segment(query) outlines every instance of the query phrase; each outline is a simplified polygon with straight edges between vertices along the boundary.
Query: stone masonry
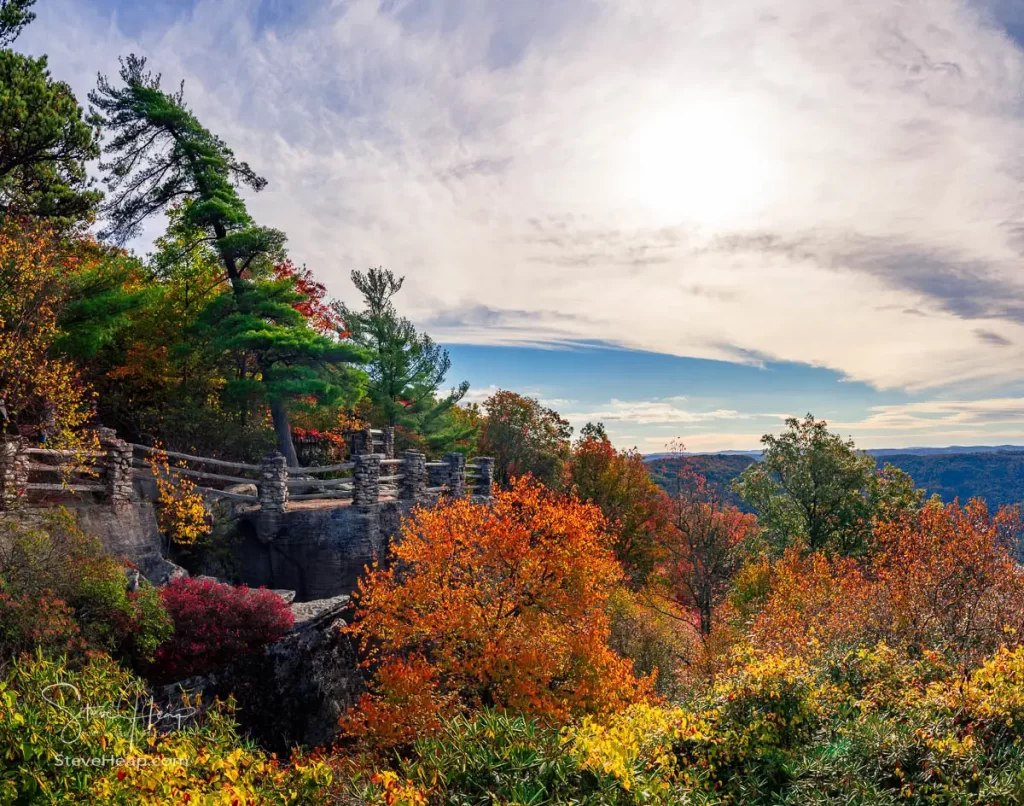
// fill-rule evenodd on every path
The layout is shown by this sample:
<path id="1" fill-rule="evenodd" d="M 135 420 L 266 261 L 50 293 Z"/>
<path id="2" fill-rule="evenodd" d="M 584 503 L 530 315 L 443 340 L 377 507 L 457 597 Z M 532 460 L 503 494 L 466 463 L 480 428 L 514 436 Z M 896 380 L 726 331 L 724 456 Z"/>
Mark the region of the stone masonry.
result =
<path id="1" fill-rule="evenodd" d="M 380 492 L 380 473 L 382 454 L 363 454 L 354 457 L 355 463 L 353 474 L 353 506 L 362 508 L 371 507 L 378 504 Z"/>
<path id="2" fill-rule="evenodd" d="M 267 457 L 263 463 L 262 478 L 259 488 L 259 501 L 262 512 L 269 514 L 283 512 L 287 506 L 288 498 L 287 473 L 287 459 L 277 451 Z"/>
<path id="3" fill-rule="evenodd" d="M 0 509 L 12 508 L 23 496 L 28 480 L 28 456 L 21 451 L 22 445 L 20 438 L 0 440 Z"/>
<path id="4" fill-rule="evenodd" d="M 427 486 L 426 455 L 420 452 L 410 450 L 403 453 L 403 462 L 401 466 L 402 477 L 399 496 L 401 500 L 416 502 L 424 497 L 424 492 Z"/>
<path id="5" fill-rule="evenodd" d="M 448 495 L 455 498 L 461 498 L 466 496 L 466 477 L 465 456 L 457 452 L 450 452 L 445 454 L 444 461 L 448 468 Z"/>
<path id="6" fill-rule="evenodd" d="M 494 459 L 489 457 L 478 457 L 475 461 L 475 466 L 477 474 L 475 493 L 478 496 L 490 499 L 492 496 L 492 489 L 494 474 Z"/>
<path id="7" fill-rule="evenodd" d="M 115 504 L 131 502 L 135 500 L 133 483 L 133 450 L 131 445 L 123 440 L 116 437 L 112 429 L 100 429 L 100 443 L 106 454 L 106 474 L 107 494 L 110 502 Z"/>

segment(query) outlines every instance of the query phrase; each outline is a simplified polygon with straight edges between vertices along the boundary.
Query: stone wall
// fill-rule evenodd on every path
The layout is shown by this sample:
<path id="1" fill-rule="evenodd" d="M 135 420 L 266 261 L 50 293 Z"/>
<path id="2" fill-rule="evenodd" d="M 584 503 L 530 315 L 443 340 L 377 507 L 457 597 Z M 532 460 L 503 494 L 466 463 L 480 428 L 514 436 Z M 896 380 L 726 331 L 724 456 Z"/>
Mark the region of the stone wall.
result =
<path id="1" fill-rule="evenodd" d="M 105 552 L 128 560 L 148 579 L 155 584 L 162 584 L 183 573 L 182 569 L 164 558 L 162 535 L 159 531 L 152 503 L 135 501 L 113 505 L 69 504 L 64 507 L 72 516 L 85 534 L 98 538 Z M 15 510 L 0 514 L 0 518 L 9 519 L 29 528 L 40 526 L 47 514 L 53 512 L 52 508 L 21 506 Z"/>

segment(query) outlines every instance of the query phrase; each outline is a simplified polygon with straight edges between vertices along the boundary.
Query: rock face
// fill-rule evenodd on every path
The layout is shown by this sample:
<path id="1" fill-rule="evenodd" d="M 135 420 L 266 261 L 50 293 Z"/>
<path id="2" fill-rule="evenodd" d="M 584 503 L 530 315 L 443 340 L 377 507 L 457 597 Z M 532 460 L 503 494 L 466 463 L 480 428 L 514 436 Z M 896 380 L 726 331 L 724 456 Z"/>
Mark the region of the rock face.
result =
<path id="1" fill-rule="evenodd" d="M 235 716 L 243 730 L 267 750 L 286 755 L 297 744 L 309 747 L 330 743 L 338 731 L 338 719 L 355 704 L 364 687 L 355 652 L 349 637 L 341 632 L 345 625 L 342 615 L 348 604 L 348 596 L 325 601 L 296 604 L 296 627 L 282 640 L 266 648 L 261 656 L 235 664 L 207 677 L 194 678 L 163 688 L 157 697 L 158 701 L 172 705 L 180 700 L 181 688 L 191 692 L 201 691 L 203 703 L 233 695 L 238 707 Z"/>
<path id="2" fill-rule="evenodd" d="M 98 538 L 105 552 L 127 560 L 148 580 L 155 585 L 163 585 L 188 573 L 182 568 L 162 556 L 163 540 L 158 528 L 153 506 L 149 501 L 119 501 L 112 504 L 97 505 L 68 503 L 63 505 L 85 534 Z M 40 526 L 50 509 L 39 507 L 24 507 L 8 515 L 28 527 Z"/>
<path id="3" fill-rule="evenodd" d="M 352 592 L 365 567 L 386 554 L 389 540 L 397 530 L 401 512 L 409 508 L 403 504 L 390 502 L 366 510 L 353 506 L 339 506 L 316 508 L 298 508 L 281 513 L 277 518 L 278 531 L 269 539 L 260 539 L 251 519 L 239 520 L 241 538 L 234 547 L 239 566 L 239 575 L 249 586 L 294 590 L 298 601 L 325 599 Z"/>

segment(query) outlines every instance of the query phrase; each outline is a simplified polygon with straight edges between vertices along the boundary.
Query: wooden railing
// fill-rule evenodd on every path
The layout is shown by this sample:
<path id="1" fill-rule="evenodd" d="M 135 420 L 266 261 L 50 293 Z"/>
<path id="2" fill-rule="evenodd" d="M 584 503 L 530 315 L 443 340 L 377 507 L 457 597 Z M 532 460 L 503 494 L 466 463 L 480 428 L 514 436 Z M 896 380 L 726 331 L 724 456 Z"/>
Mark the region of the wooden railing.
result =
<path id="1" fill-rule="evenodd" d="M 282 455 L 272 454 L 260 465 L 156 449 L 147 445 L 125 443 L 105 431 L 101 443 L 104 450 L 84 454 L 29 447 L 17 440 L 0 441 L 0 508 L 8 507 L 16 500 L 44 495 L 94 495 L 114 501 L 132 499 L 133 479 L 152 478 L 154 458 L 166 457 L 167 472 L 189 478 L 204 495 L 252 505 L 266 511 L 283 511 L 290 501 L 349 501 L 360 508 L 393 501 L 430 502 L 441 496 L 463 496 L 468 494 L 490 498 L 494 461 L 484 457 L 473 460 L 469 474 L 464 455 L 448 453 L 441 462 L 427 462 L 424 454 L 409 450 L 397 459 L 378 452 L 353 455 L 352 461 L 324 466 L 287 467 Z M 85 459 L 84 463 L 72 464 L 72 460 Z"/>

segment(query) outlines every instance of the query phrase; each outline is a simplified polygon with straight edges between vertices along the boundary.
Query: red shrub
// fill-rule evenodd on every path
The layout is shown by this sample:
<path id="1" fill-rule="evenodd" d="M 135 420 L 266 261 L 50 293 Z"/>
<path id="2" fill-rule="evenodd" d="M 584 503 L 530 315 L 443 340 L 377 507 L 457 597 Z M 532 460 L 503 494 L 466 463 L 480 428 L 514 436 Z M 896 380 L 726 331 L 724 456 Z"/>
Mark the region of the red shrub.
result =
<path id="1" fill-rule="evenodd" d="M 251 589 L 211 581 L 187 578 L 174 581 L 161 591 L 161 598 L 174 623 L 174 635 L 158 649 L 149 676 L 156 682 L 169 682 L 208 672 L 229 662 L 254 654 L 264 646 L 277 640 L 290 630 L 294 622 L 290 609 L 279 596 L 265 589 Z"/>

